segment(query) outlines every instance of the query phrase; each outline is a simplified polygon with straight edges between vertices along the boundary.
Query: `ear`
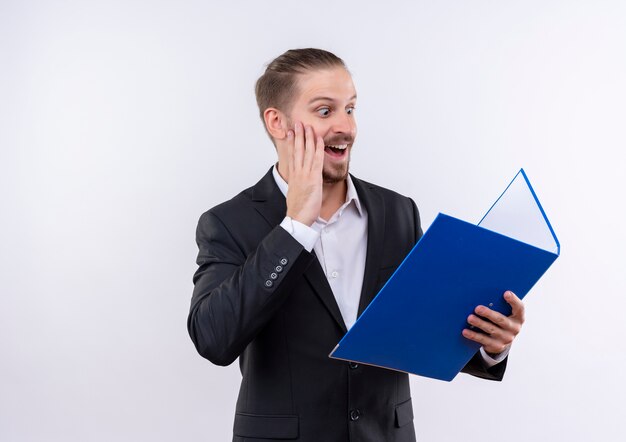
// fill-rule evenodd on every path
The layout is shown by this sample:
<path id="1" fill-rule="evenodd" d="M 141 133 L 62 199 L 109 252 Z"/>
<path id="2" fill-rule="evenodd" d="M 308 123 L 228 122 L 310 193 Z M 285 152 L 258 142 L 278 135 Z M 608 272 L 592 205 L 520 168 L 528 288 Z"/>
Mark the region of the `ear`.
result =
<path id="1" fill-rule="evenodd" d="M 287 119 L 285 115 L 279 110 L 275 108 L 267 108 L 263 113 L 264 120 L 266 128 L 271 137 L 275 139 L 282 139 L 286 138 L 288 129 L 287 124 Z"/>

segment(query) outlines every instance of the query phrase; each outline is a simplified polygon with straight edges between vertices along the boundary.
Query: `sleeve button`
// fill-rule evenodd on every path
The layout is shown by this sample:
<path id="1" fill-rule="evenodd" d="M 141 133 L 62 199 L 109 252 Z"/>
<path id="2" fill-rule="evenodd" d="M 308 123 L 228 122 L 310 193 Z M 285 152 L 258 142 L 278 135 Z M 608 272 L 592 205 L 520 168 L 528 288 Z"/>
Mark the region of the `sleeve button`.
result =
<path id="1" fill-rule="evenodd" d="M 288 264 L 288 259 L 283 257 L 283 258 L 280 259 L 280 263 L 283 267 L 284 266 Z"/>
<path id="2" fill-rule="evenodd" d="M 359 409 L 354 409 L 350 411 L 349 416 L 351 421 L 356 421 L 360 418 L 361 414 L 361 413 Z"/>
<path id="3" fill-rule="evenodd" d="M 273 281 L 268 279 L 268 280 L 265 281 L 265 286 L 269 288 L 271 288 L 273 285 Z"/>
<path id="4" fill-rule="evenodd" d="M 277 273 L 281 273 L 283 270 L 283 266 L 279 265 L 278 264 L 275 268 L 275 270 Z"/>
<path id="5" fill-rule="evenodd" d="M 276 280 L 278 278 L 278 274 L 274 272 L 273 271 L 270 275 L 270 279 L 272 280 Z"/>

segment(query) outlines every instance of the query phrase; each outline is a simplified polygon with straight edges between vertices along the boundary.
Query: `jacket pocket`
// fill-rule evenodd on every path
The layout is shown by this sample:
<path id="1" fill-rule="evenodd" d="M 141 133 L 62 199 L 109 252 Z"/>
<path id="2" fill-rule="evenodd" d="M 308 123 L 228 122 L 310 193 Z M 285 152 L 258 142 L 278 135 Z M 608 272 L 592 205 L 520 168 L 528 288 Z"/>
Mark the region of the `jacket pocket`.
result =
<path id="1" fill-rule="evenodd" d="M 399 428 L 412 422 L 414 418 L 411 399 L 403 402 L 395 406 L 395 425 Z"/>
<path id="2" fill-rule="evenodd" d="M 299 422 L 298 415 L 263 415 L 243 413 L 236 413 L 234 425 L 234 435 L 241 437 L 257 438 L 264 439 L 281 439 L 286 440 L 298 438 Z"/>

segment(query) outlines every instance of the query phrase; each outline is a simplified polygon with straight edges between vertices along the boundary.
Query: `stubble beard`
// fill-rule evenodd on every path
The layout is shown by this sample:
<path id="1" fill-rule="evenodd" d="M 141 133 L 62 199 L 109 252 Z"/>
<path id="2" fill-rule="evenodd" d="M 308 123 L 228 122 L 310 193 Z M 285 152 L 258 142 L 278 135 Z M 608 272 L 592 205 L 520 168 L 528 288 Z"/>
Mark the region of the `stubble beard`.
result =
<path id="1" fill-rule="evenodd" d="M 346 152 L 347 158 L 345 162 L 340 164 L 324 164 L 322 172 L 323 184 L 335 184 L 340 182 L 346 180 L 349 172 L 350 152 Z"/>

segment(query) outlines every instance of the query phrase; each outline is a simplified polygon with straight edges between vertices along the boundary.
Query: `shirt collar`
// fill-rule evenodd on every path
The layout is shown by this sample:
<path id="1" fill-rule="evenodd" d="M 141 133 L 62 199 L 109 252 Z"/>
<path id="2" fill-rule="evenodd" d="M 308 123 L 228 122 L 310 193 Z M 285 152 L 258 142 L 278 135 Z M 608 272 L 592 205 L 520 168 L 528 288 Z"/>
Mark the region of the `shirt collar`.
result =
<path id="1" fill-rule="evenodd" d="M 342 205 L 342 208 L 347 206 L 350 202 L 354 201 L 355 205 L 360 216 L 364 215 L 363 214 L 362 209 L 359 197 L 353 182 L 350 175 L 348 173 L 347 180 L 347 187 L 346 200 L 344 205 Z M 282 177 L 279 173 L 277 167 L 278 163 L 276 163 L 273 168 L 273 176 L 277 185 L 284 196 L 286 197 L 288 189 L 288 184 Z"/>

